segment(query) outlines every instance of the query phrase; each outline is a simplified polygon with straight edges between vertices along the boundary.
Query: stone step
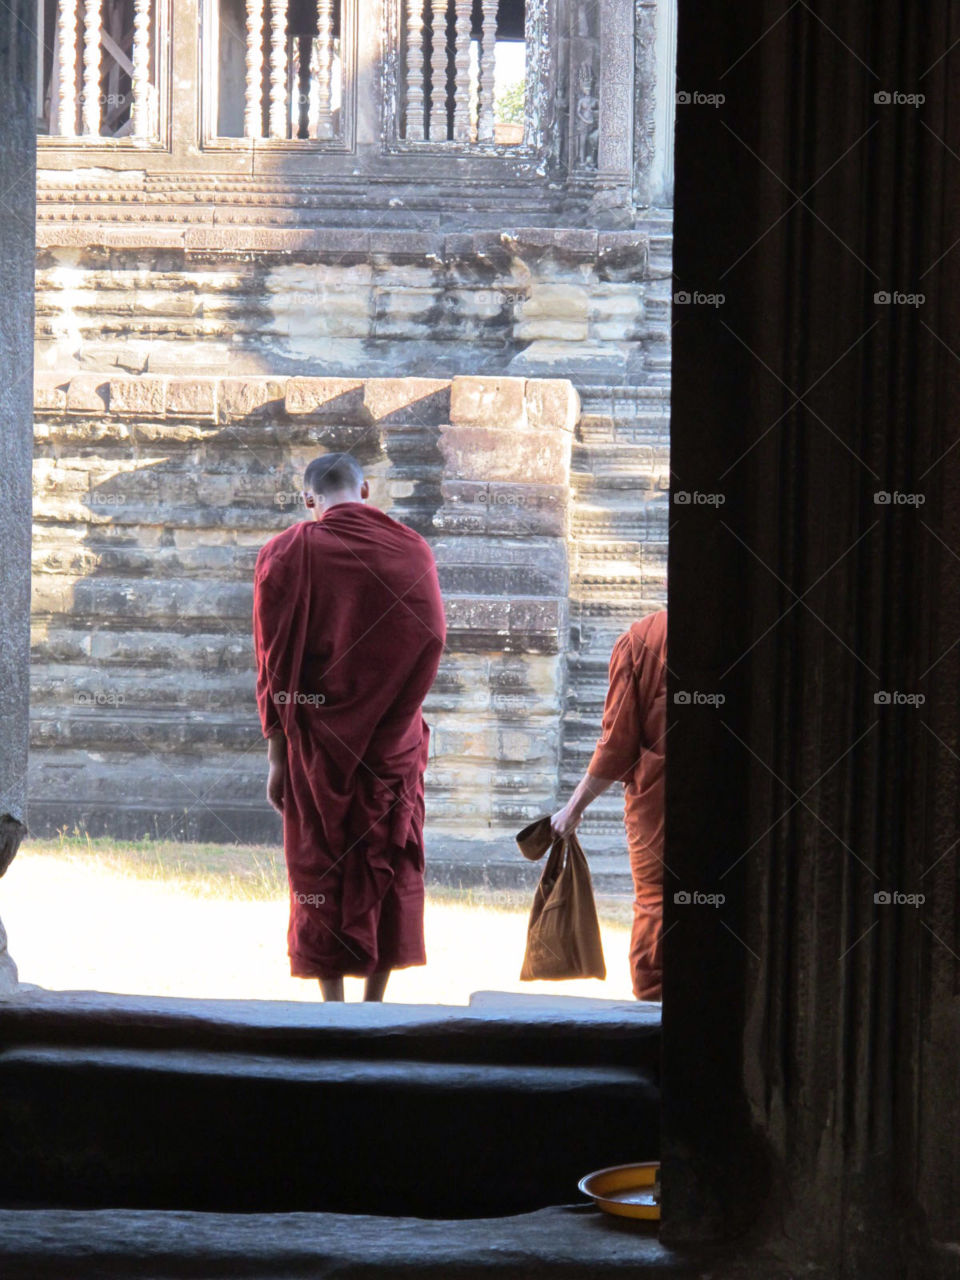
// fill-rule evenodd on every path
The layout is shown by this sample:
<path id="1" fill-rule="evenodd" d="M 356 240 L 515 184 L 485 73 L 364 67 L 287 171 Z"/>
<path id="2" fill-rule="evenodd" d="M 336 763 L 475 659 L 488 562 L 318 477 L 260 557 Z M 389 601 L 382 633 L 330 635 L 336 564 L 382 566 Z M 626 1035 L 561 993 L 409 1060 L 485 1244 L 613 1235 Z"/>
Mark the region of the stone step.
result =
<path id="1" fill-rule="evenodd" d="M 4 1144 L 18 1159 L 0 1164 L 0 1197 L 34 1205 L 220 1212 L 297 1211 L 482 1217 L 524 1212 L 571 1200 L 583 1172 L 636 1158 L 638 1142 L 645 1157 L 656 1159 L 659 1148 L 659 1021 L 657 1008 L 627 1002 L 610 1009 L 528 1012 L 383 1006 L 373 1018 L 349 1005 L 333 1014 L 325 1005 L 124 998 L 86 994 L 72 1018 L 68 1007 L 45 1013 L 42 999 L 31 1010 L 29 994 L 10 1011 L 0 1055 L 0 1082 L 8 1113 Z M 350 1151 L 350 1160 L 332 1160 L 332 1151 Z M 109 1106 L 90 1106 L 90 1097 L 109 1099 Z"/>
<path id="2" fill-rule="evenodd" d="M 571 460 L 571 470 L 576 473 L 598 477 L 616 476 L 620 474 L 635 475 L 655 475 L 669 471 L 670 454 L 669 445 L 665 440 L 652 443 L 592 441 L 574 445 Z"/>
<path id="3" fill-rule="evenodd" d="M 0 1264 L 5 1280 L 46 1280 L 68 1276 L 73 1280 L 101 1280 L 107 1276 L 160 1280 L 186 1276 L 242 1275 L 252 1280 L 273 1280 L 294 1275 L 362 1277 L 366 1280 L 451 1280 L 514 1280 L 553 1275 L 575 1280 L 698 1280 L 733 1276 L 738 1269 L 723 1250 L 678 1251 L 662 1243 L 654 1231 L 603 1229 L 598 1212 L 570 1194 L 556 1207 L 502 1218 L 438 1220 L 411 1217 L 326 1214 L 214 1214 L 106 1209 L 94 1215 L 80 1211 L 42 1209 L 0 1210 Z M 792 1273 L 772 1257 L 752 1256 L 743 1272 L 758 1280 L 787 1280 Z"/>
<path id="4" fill-rule="evenodd" d="M 209 630 L 211 626 L 229 624 L 231 628 L 249 630 L 253 595 L 252 581 L 207 581 L 202 578 L 163 580 L 114 576 L 107 577 L 42 574 L 33 583 L 33 619 L 65 619 L 71 616 L 97 618 L 100 625 L 121 624 L 139 628 L 146 622 L 153 626 L 187 620 L 198 629 Z"/>
<path id="5" fill-rule="evenodd" d="M 575 540 L 574 546 L 579 564 L 615 562 L 622 558 L 633 562 L 645 554 L 652 558 L 661 558 L 662 542 L 649 542 L 630 539 L 608 539 L 593 537 L 586 537 Z"/>
<path id="6" fill-rule="evenodd" d="M 601 623 L 621 633 L 629 628 L 630 624 L 650 611 L 646 606 L 648 596 L 639 581 L 633 589 L 630 584 L 611 586 L 608 590 L 602 586 L 592 586 L 590 596 L 573 601 L 577 608 L 577 621 L 582 627 Z"/>
<path id="7" fill-rule="evenodd" d="M 598 403 L 609 403 L 620 406 L 626 404 L 669 404 L 670 394 L 669 389 L 646 385 L 640 382 L 627 384 L 623 383 L 599 383 L 587 385 L 581 393 L 585 404 L 590 407 Z"/>
<path id="8" fill-rule="evenodd" d="M 638 557 L 637 563 L 632 563 L 628 560 L 595 562 L 591 565 L 578 566 L 571 579 L 570 598 L 578 607 L 581 615 L 591 616 L 594 612 L 619 603 L 624 608 L 636 608 L 642 595 L 666 582 L 665 570 Z"/>
<path id="9" fill-rule="evenodd" d="M 600 726 L 603 709 L 605 705 L 608 684 L 606 677 L 601 681 L 587 683 L 571 681 L 568 691 L 564 713 L 564 751 L 569 751 L 568 735 L 576 735 L 579 730 L 591 736 L 590 741 L 595 740 Z"/>
<path id="10" fill-rule="evenodd" d="M 221 628 L 208 631 L 190 631 L 168 627 L 152 630 L 125 629 L 118 631 L 103 629 L 92 630 L 86 619 L 79 619 L 77 625 L 51 625 L 35 620 L 31 642 L 31 659 L 35 669 L 44 673 L 53 666 L 74 665 L 77 675 L 106 674 L 117 667 L 122 670 L 148 663 L 153 672 L 174 671 L 179 677 L 185 673 L 232 673 L 245 679 L 253 667 L 253 648 L 250 634 L 228 632 Z"/>
<path id="11" fill-rule="evenodd" d="M 572 511 L 571 526 L 575 541 L 592 540 L 617 540 L 647 542 L 664 542 L 669 519 L 669 508 L 666 496 L 658 491 L 642 504 L 624 503 L 618 499 L 617 503 L 600 505 L 599 494 L 592 494 L 592 502 L 575 502 Z"/>
<path id="12" fill-rule="evenodd" d="M 666 495 L 669 484 L 669 471 L 666 466 L 655 473 L 642 474 L 625 472 L 617 469 L 601 475 L 585 472 L 572 472 L 570 479 L 574 503 L 585 501 L 591 505 L 607 505 L 609 495 L 610 505 L 622 506 L 625 495 L 633 495 L 636 502 L 647 501 L 660 494 Z"/>

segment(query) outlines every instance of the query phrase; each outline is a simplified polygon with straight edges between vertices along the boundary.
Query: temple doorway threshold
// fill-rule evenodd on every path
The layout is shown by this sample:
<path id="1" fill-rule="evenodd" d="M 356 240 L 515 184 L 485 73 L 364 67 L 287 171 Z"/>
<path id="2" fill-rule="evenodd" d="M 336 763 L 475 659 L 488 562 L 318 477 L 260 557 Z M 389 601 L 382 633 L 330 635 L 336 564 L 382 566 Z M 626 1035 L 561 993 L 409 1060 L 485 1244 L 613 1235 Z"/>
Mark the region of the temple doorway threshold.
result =
<path id="1" fill-rule="evenodd" d="M 464 1007 L 177 1000 L 24 989 L 3 1002 L 5 1043 L 0 1055 L 0 1081 L 9 1120 L 0 1139 L 0 1204 L 6 1207 L 222 1213 L 300 1212 L 450 1219 L 498 1218 L 578 1202 L 577 1181 L 592 1169 L 660 1155 L 660 1006 L 623 1002 L 500 997 L 488 991 Z"/>

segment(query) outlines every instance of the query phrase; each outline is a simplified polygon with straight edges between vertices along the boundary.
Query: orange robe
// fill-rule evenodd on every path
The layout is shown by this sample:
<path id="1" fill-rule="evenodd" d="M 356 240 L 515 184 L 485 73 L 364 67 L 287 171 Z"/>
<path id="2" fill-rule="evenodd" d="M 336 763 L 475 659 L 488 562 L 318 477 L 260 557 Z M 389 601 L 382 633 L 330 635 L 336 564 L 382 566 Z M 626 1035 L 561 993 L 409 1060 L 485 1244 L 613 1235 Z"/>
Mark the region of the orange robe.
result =
<path id="1" fill-rule="evenodd" d="M 664 609 L 633 623 L 628 631 L 618 638 L 611 656 L 601 735 L 587 771 L 594 776 L 625 783 L 625 824 L 635 896 L 630 958 L 634 994 L 638 999 L 657 1000 L 661 999 L 662 967 L 662 903 L 663 881 L 667 614 Z"/>
<path id="2" fill-rule="evenodd" d="M 375 508 L 352 502 L 332 507 L 319 522 L 305 521 L 271 539 L 259 554 L 255 575 L 254 629 L 258 667 L 257 696 L 264 735 L 284 731 L 288 753 L 283 810 L 284 848 L 291 894 L 288 945 L 293 976 L 328 979 L 343 975 L 365 976 L 379 971 L 424 963 L 423 910 L 424 899 L 423 786 L 429 734 L 420 709 L 434 679 L 444 645 L 445 622 L 434 557 L 423 537 Z"/>

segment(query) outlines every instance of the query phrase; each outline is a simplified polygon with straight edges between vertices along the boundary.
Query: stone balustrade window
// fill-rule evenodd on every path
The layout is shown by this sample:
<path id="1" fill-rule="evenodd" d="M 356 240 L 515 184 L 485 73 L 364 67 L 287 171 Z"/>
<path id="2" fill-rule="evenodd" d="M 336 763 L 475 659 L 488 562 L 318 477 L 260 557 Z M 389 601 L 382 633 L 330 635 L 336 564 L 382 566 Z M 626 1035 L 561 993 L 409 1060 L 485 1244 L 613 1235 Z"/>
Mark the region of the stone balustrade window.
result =
<path id="1" fill-rule="evenodd" d="M 375 5 L 359 0 L 38 0 L 37 128 L 44 141 L 68 146 L 154 145 L 178 154 L 256 148 L 354 153 L 358 145 L 357 120 L 365 119 L 364 145 L 370 146 L 370 121 L 380 112 L 382 153 L 413 152 L 492 155 L 527 163 L 559 148 L 557 121 L 566 109 L 564 81 L 559 75 L 559 32 L 553 0 L 388 0 Z M 188 35 L 196 27 L 199 38 L 195 59 Z"/>
<path id="2" fill-rule="evenodd" d="M 207 63 L 208 109 L 207 140 L 237 139 L 288 142 L 341 143 L 344 136 L 344 111 L 347 26 L 346 6 L 339 0 L 209 0 L 208 44 L 215 54 Z"/>
<path id="3" fill-rule="evenodd" d="M 402 52 L 400 63 L 400 137 L 407 142 L 517 145 L 523 143 L 528 104 L 527 5 L 518 0 L 401 0 L 400 29 Z"/>
<path id="4" fill-rule="evenodd" d="M 117 140 L 160 141 L 161 95 L 164 44 L 156 35 L 166 24 L 167 0 L 38 0 L 37 132 L 54 138 L 101 144 Z"/>

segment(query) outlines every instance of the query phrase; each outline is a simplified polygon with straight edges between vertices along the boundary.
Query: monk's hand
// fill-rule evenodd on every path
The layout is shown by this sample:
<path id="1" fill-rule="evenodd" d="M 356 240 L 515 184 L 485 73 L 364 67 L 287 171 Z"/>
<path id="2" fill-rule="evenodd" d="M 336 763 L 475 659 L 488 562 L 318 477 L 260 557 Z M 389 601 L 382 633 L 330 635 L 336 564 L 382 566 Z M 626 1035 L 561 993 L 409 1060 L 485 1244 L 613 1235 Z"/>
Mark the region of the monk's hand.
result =
<path id="1" fill-rule="evenodd" d="M 286 742 L 284 734 L 279 732 L 270 736 L 268 740 L 268 759 L 269 769 L 266 792 L 268 801 L 277 812 L 282 813 L 286 778 Z"/>
<path id="2" fill-rule="evenodd" d="M 269 768 L 266 791 L 267 800 L 277 812 L 282 814 L 285 788 L 285 762 L 271 762 Z"/>
<path id="3" fill-rule="evenodd" d="M 576 831 L 582 819 L 582 815 L 576 811 L 571 802 L 570 802 L 551 816 L 551 830 L 556 837 L 566 837 Z"/>

